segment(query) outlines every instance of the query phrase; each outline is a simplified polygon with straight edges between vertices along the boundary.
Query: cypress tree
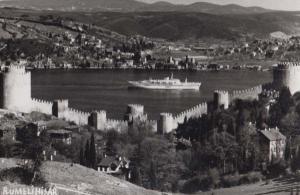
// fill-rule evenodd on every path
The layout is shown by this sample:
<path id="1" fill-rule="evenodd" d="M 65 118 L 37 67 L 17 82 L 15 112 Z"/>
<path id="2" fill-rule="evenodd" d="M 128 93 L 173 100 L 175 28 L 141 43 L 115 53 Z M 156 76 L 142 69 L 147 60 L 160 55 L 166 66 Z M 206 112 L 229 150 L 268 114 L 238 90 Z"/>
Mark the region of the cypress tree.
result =
<path id="1" fill-rule="evenodd" d="M 85 156 L 83 148 L 81 146 L 80 151 L 80 156 L 79 157 L 80 165 L 85 165 Z"/>
<path id="2" fill-rule="evenodd" d="M 96 154 L 95 141 L 94 134 L 93 132 L 91 136 L 90 147 L 90 166 L 93 168 L 95 168 L 96 164 Z"/>
<path id="3" fill-rule="evenodd" d="M 150 166 L 149 175 L 149 176 L 151 188 L 152 189 L 154 190 L 157 189 L 158 185 L 157 184 L 157 167 L 155 163 L 154 163 L 152 159 Z"/>
<path id="4" fill-rule="evenodd" d="M 85 153 L 85 163 L 86 161 L 85 166 L 90 167 L 90 146 L 89 148 L 90 144 L 89 146 L 89 141 L 86 142 Z"/>

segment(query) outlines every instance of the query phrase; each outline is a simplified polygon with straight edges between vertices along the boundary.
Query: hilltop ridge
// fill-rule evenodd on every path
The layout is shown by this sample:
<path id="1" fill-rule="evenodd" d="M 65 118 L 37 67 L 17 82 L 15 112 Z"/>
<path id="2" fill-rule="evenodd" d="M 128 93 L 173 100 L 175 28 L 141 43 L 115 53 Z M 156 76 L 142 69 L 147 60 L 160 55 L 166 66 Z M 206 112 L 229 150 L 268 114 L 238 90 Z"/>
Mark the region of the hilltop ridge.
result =
<path id="1" fill-rule="evenodd" d="M 221 14 L 245 14 L 264 13 L 272 11 L 270 10 L 258 7 L 244 7 L 236 4 L 220 5 L 211 3 L 203 2 L 198 2 L 186 5 L 181 5 L 169 3 L 170 2 L 161 1 L 150 4 L 138 1 L 132 0 L 87 0 L 83 1 L 79 0 L 63 0 L 65 1 L 55 0 L 50 1 L 42 0 L 5 0 L 0 2 L 0 7 L 12 7 L 29 9 L 44 10 L 71 11 L 106 11 L 129 12 L 142 12 L 146 11 L 155 12 L 159 11 L 166 12 L 174 11 L 179 12 L 191 12 L 208 13 L 220 15 Z"/>

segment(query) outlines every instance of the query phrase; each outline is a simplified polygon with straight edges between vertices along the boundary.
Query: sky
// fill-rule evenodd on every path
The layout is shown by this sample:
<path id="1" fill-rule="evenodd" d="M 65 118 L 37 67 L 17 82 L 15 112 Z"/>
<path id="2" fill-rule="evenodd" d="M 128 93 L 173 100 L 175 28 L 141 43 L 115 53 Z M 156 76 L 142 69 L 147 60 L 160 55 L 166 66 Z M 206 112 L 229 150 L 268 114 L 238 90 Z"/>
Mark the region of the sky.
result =
<path id="1" fill-rule="evenodd" d="M 244 6 L 258 6 L 270 9 L 281 10 L 300 11 L 300 0 L 164 0 L 172 3 L 181 4 L 188 4 L 196 2 L 203 1 L 211 3 L 222 4 L 230 4 L 232 3 Z M 139 0 L 139 1 L 151 3 L 158 1 L 163 1 L 161 0 Z"/>

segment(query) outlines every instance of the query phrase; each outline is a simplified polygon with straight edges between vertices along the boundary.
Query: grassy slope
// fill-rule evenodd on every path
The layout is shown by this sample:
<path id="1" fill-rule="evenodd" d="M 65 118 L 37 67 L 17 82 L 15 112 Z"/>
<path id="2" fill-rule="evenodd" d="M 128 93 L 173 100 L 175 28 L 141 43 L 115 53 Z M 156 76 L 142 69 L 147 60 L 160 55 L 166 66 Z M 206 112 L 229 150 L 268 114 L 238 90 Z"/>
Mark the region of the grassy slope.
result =
<path id="1" fill-rule="evenodd" d="M 42 173 L 45 177 L 48 182 L 60 184 L 59 186 L 91 193 L 92 194 L 119 195 L 117 194 L 128 195 L 157 195 L 161 193 L 144 189 L 130 183 L 108 175 L 76 164 L 72 165 L 67 163 L 53 162 L 45 162 L 41 169 Z M 60 192 L 64 192 L 64 190 L 60 190 Z"/>
<path id="2" fill-rule="evenodd" d="M 154 191 L 148 190 L 111 176 L 92 170 L 76 164 L 75 163 L 72 167 L 70 163 L 52 162 L 45 162 L 41 169 L 44 176 L 49 183 L 56 184 L 60 195 L 76 195 L 81 193 L 76 193 L 73 191 L 84 192 L 90 194 L 95 194 L 99 195 L 103 194 L 108 195 L 120 195 L 118 194 L 127 195 L 157 195 L 168 194 Z M 261 182 L 255 184 L 245 185 L 229 188 L 218 189 L 207 192 L 201 192 L 195 194 L 197 195 L 255 195 L 265 195 L 269 194 L 282 195 L 287 195 L 291 194 L 291 189 L 293 189 L 295 195 L 296 193 L 297 185 L 300 190 L 300 176 L 295 176 L 291 177 L 284 177 L 272 180 L 269 184 Z M 4 161 L 0 158 L 0 169 L 9 168 L 17 166 L 17 161 L 14 159 L 3 159 Z M 24 187 L 24 185 L 14 183 L 14 184 L 5 181 L 0 183 L 0 192 L 4 186 L 17 187 Z"/>
<path id="3" fill-rule="evenodd" d="M 273 180 L 270 184 L 266 184 L 265 182 L 260 182 L 255 184 L 238 186 L 236 187 L 219 189 L 208 192 L 201 192 L 194 194 L 197 195 L 249 195 L 290 195 L 292 190 L 295 195 L 298 186 L 300 190 L 300 178 L 298 177 L 284 177 L 277 179 Z"/>

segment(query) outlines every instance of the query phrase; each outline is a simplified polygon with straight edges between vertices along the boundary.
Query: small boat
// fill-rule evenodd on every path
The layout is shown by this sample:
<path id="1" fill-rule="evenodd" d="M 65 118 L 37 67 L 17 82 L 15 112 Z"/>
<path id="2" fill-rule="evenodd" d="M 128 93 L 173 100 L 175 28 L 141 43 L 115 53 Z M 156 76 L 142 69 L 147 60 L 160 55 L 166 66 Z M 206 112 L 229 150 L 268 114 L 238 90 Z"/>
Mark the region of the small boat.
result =
<path id="1" fill-rule="evenodd" d="M 137 81 L 128 81 L 131 85 L 131 87 L 138 88 L 146 89 L 159 90 L 200 90 L 201 82 L 188 82 L 187 79 L 183 82 L 182 83 L 179 79 L 173 78 L 173 74 L 172 73 L 171 77 L 166 77 L 163 79 L 158 79 L 156 80 L 151 78 L 147 80 Z"/>

